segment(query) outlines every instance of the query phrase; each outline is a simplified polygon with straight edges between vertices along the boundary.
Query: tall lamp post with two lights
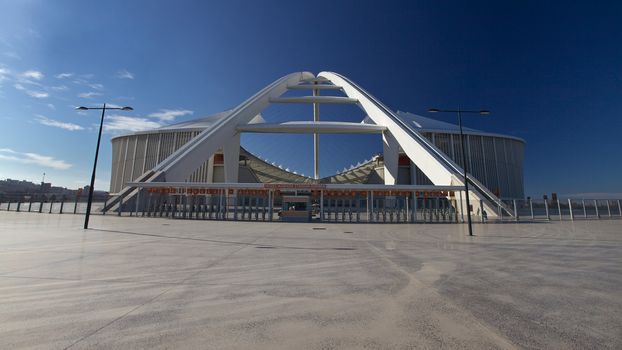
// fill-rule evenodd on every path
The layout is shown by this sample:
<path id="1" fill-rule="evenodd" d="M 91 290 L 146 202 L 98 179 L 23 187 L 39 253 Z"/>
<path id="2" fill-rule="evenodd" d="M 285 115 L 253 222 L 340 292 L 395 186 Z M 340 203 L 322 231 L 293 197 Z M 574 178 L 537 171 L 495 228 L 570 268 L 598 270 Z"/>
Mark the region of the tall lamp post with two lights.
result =
<path id="1" fill-rule="evenodd" d="M 96 168 L 97 164 L 101 138 L 102 131 L 104 118 L 106 110 L 115 110 L 132 111 L 134 108 L 126 106 L 124 107 L 106 107 L 106 104 L 104 102 L 103 107 L 88 107 L 80 106 L 75 109 L 84 111 L 89 110 L 102 110 L 96 149 L 94 162 L 90 184 L 90 185 L 84 225 L 84 229 L 88 229 L 88 226 L 91 209 L 92 201 L 94 190 L 94 185 L 96 173 Z"/>
<path id="2" fill-rule="evenodd" d="M 430 108 L 427 112 L 434 113 L 457 113 L 458 115 L 462 153 L 463 172 L 464 180 L 465 192 L 468 223 L 469 236 L 473 236 L 472 228 L 471 211 L 469 196 L 468 182 L 467 175 L 467 168 L 465 144 L 462 123 L 462 113 L 488 115 L 491 113 L 487 110 L 471 111 L 473 110 L 463 110 L 459 108 L 456 110 L 447 110 L 434 108 Z"/>

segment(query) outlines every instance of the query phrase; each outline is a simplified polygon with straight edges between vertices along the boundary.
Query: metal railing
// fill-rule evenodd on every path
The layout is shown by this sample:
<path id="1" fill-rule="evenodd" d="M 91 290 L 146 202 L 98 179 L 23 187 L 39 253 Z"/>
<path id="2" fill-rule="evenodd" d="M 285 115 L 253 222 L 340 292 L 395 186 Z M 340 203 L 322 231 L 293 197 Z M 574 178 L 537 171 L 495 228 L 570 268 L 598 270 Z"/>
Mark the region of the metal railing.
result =
<path id="1" fill-rule="evenodd" d="M 530 199 L 526 200 L 516 201 L 516 210 L 522 218 L 536 220 L 553 220 L 562 221 L 566 220 L 605 219 L 622 218 L 622 207 L 620 199 L 604 199 L 562 198 L 554 200 L 536 200 Z"/>
<path id="2" fill-rule="evenodd" d="M 45 202 L 37 201 L 14 201 L 0 202 L 0 211 L 26 212 L 52 214 L 85 214 L 87 205 L 87 201 L 81 201 L 61 200 L 59 201 L 49 201 Z M 103 214 L 102 210 L 106 202 L 104 201 L 94 201 L 92 204 L 92 214 Z"/>
<path id="3" fill-rule="evenodd" d="M 372 190 L 366 195 L 342 196 L 325 195 L 313 202 L 312 221 L 329 222 L 375 223 L 466 223 L 466 211 L 461 204 L 463 193 L 456 191 L 453 197 L 406 195 L 374 195 Z M 223 193 L 206 195 L 154 195 L 141 189 L 138 199 L 122 203 L 113 210 L 105 211 L 107 201 L 94 201 L 92 209 L 92 214 L 183 219 L 249 221 L 280 221 L 281 204 L 280 199 L 270 195 L 248 195 Z M 493 222 L 558 221 L 622 219 L 622 199 L 591 199 L 567 198 L 556 200 L 504 200 L 506 207 L 511 208 L 513 215 L 503 215 L 496 216 L 487 213 L 481 200 L 471 200 L 471 213 L 473 221 L 482 223 Z M 0 211 L 24 212 L 48 214 L 85 214 L 87 202 L 72 200 L 43 202 L 21 201 L 0 202 Z"/>

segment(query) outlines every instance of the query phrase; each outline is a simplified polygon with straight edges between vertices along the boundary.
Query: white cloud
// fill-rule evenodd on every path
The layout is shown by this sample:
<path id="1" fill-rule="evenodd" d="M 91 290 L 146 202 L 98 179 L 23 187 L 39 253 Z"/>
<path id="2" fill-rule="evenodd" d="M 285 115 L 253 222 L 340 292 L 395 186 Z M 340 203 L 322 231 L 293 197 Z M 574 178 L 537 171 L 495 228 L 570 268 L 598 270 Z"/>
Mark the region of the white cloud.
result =
<path id="1" fill-rule="evenodd" d="M 98 92 L 84 92 L 86 93 L 82 93 L 78 94 L 78 97 L 85 98 L 90 98 L 98 96 L 101 96 L 102 94 Z"/>
<path id="2" fill-rule="evenodd" d="M 89 83 L 88 86 L 94 89 L 98 90 L 102 90 L 104 86 L 102 84 L 96 83 Z"/>
<path id="3" fill-rule="evenodd" d="M 42 72 L 34 70 L 29 70 L 24 72 L 20 75 L 24 78 L 30 79 L 39 80 L 43 79 L 44 75 Z"/>
<path id="4" fill-rule="evenodd" d="M 61 85 L 57 86 L 52 86 L 49 88 L 55 91 L 64 91 L 68 89 L 69 88 L 65 85 Z"/>
<path id="5" fill-rule="evenodd" d="M 146 118 L 134 117 L 130 117 L 118 115 L 112 115 L 106 117 L 104 126 L 104 130 L 109 131 L 130 131 L 134 132 L 152 129 L 162 126 L 160 123 Z"/>
<path id="6" fill-rule="evenodd" d="M 48 102 L 47 107 L 53 110 L 56 110 L 56 108 L 54 104 L 50 103 L 49 104 Z"/>
<path id="7" fill-rule="evenodd" d="M 130 72 L 125 69 L 121 70 L 119 70 L 115 75 L 116 78 L 123 79 L 134 79 L 134 74 Z"/>
<path id="8" fill-rule="evenodd" d="M 36 98 L 45 98 L 49 97 L 49 93 L 42 91 L 36 91 L 25 88 L 24 86 L 18 83 L 13 86 L 18 90 L 23 91 L 30 96 Z"/>
<path id="9" fill-rule="evenodd" d="M 4 52 L 4 56 L 14 59 L 19 60 L 21 59 L 20 55 L 15 52 L 11 51 L 7 52 Z"/>
<path id="10" fill-rule="evenodd" d="M 55 127 L 71 131 L 81 130 L 85 129 L 81 126 L 76 124 L 58 121 L 56 120 L 50 119 L 42 115 L 37 115 L 36 121 L 41 124 L 44 125 L 48 126 Z"/>
<path id="11" fill-rule="evenodd" d="M 149 115 L 149 117 L 156 118 L 157 118 L 161 121 L 172 121 L 177 117 L 179 117 L 187 115 L 192 115 L 194 112 L 190 110 L 173 110 L 163 109 L 158 112 L 153 113 Z"/>
<path id="12" fill-rule="evenodd" d="M 11 73 L 7 68 L 0 67 L 0 84 L 1 84 L 3 80 L 8 79 Z"/>
<path id="13" fill-rule="evenodd" d="M 49 97 L 49 94 L 47 92 L 37 91 L 27 90 L 26 93 L 32 97 L 37 98 L 45 98 Z"/>
<path id="14" fill-rule="evenodd" d="M 75 74 L 71 73 L 61 73 L 54 76 L 58 79 L 63 79 L 72 77 Z"/>
<path id="15" fill-rule="evenodd" d="M 69 169 L 72 165 L 62 160 L 56 159 L 50 156 L 41 155 L 36 153 L 24 152 L 18 152 L 11 149 L 4 148 L 0 150 L 0 160 L 3 160 L 17 162 L 24 164 L 33 164 L 41 166 L 46 167 L 63 170 Z"/>

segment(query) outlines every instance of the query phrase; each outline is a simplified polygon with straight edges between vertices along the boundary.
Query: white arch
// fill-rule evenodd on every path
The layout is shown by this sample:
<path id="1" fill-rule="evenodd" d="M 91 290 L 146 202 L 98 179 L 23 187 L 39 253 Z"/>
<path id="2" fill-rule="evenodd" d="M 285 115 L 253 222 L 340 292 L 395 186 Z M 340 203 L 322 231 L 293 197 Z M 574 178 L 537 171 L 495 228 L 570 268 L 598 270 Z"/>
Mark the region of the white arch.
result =
<path id="1" fill-rule="evenodd" d="M 383 133 L 385 176 L 385 184 L 394 185 L 397 179 L 399 151 L 400 147 L 434 184 L 440 186 L 463 185 L 462 168 L 441 151 L 411 126 L 405 123 L 383 104 L 349 79 L 334 72 L 322 72 L 316 78 L 311 72 L 297 72 L 285 76 L 275 81 L 241 104 L 211 127 L 205 130 L 184 145 L 150 171 L 142 175 L 136 182 L 184 182 L 195 169 L 219 149 L 223 149 L 225 165 L 225 182 L 230 183 L 238 182 L 237 175 L 240 144 L 239 127 L 248 123 L 271 103 L 357 103 L 377 126 L 384 128 Z M 283 93 L 294 86 L 308 86 L 299 83 L 315 81 L 330 82 L 343 90 L 347 97 L 330 97 L 311 96 L 292 98 L 279 98 Z M 494 215 L 499 206 L 504 207 L 503 203 L 474 177 L 468 177 L 477 201 L 481 199 L 489 214 Z M 124 187 L 118 198 L 133 196 L 138 192 L 129 187 Z M 314 121 L 311 128 L 319 128 L 322 124 Z M 358 127 L 357 131 L 361 132 L 362 127 Z M 261 128 L 255 125 L 254 129 Z"/>
<path id="2" fill-rule="evenodd" d="M 271 99 L 281 96 L 287 89 L 288 85 L 297 85 L 301 80 L 315 78 L 311 72 L 299 72 L 290 74 L 279 79 L 266 87 L 237 107 L 226 117 L 221 120 L 215 125 L 199 134 L 157 166 L 154 170 L 161 173 L 164 181 L 184 181 L 195 169 L 197 164 L 201 164 L 209 156 L 225 145 L 225 168 L 237 166 L 236 155 L 228 153 L 227 149 L 239 152 L 239 135 L 236 128 L 239 124 L 245 124 L 249 122 L 269 105 Z M 228 182 L 237 182 L 237 176 L 234 176 L 235 170 L 231 169 L 224 172 Z M 231 139 L 237 139 L 237 148 L 231 143 Z M 227 164 L 227 159 L 231 162 L 235 160 L 234 164 Z"/>
<path id="3" fill-rule="evenodd" d="M 463 169 L 413 128 L 400 120 L 393 112 L 370 94 L 347 78 L 334 72 L 321 72 L 318 76 L 330 80 L 333 84 L 341 86 L 347 96 L 358 100 L 361 107 L 374 123 L 388 128 L 383 137 L 385 164 L 385 184 L 394 184 L 397 177 L 398 159 L 399 154 L 393 139 L 409 157 L 435 185 L 464 185 L 463 176 Z M 492 217 L 499 206 L 506 208 L 500 200 L 475 178 L 469 175 L 468 179 L 475 196 L 475 200 L 481 200 Z"/>

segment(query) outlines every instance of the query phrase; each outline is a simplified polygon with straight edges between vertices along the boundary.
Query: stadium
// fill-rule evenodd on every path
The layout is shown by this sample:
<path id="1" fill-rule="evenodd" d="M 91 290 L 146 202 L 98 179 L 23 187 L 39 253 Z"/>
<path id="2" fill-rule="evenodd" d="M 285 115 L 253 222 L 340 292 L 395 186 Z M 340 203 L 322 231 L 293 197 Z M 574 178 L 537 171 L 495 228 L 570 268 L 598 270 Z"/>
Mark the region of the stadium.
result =
<path id="1" fill-rule="evenodd" d="M 213 193 L 224 198 L 217 201 L 227 211 L 237 211 L 237 203 L 254 203 L 241 196 L 250 191 L 263 199 L 254 201 L 256 208 L 262 204 L 265 211 L 272 210 L 276 200 L 282 205 L 284 198 L 296 202 L 295 196 L 307 196 L 309 208 L 315 203 L 323 212 L 325 207 L 332 208 L 344 218 L 345 212 L 364 213 L 370 222 L 375 208 L 395 208 L 404 221 L 417 220 L 416 208 L 453 209 L 455 219 L 464 207 L 462 199 L 455 195 L 464 185 L 462 174 L 462 153 L 459 126 L 406 112 L 392 111 L 350 80 L 336 73 L 324 72 L 316 76 L 306 71 L 288 75 L 274 82 L 234 109 L 208 116 L 155 129 L 117 136 L 112 139 L 112 162 L 110 192 L 116 196 L 105 209 L 130 210 L 140 207 L 149 211 L 189 210 L 198 214 L 214 209 L 211 203 Z M 524 141 L 517 137 L 464 128 L 470 192 L 482 210 L 493 216 L 504 210 L 504 200 L 524 198 L 523 177 Z M 314 138 L 314 175 L 306 176 L 290 171 L 265 160 L 239 145 L 241 133 L 263 133 L 312 134 Z M 353 168 L 319 178 L 319 134 L 376 134 L 382 138 L 383 151 L 369 159 L 352 159 Z M 265 122 L 261 112 L 273 104 L 312 106 L 313 115 L 307 121 Z M 357 106 L 364 112 L 359 122 L 320 121 L 320 105 L 337 105 L 341 104 Z M 201 188 L 212 194 L 189 199 L 182 196 L 165 200 L 160 192 L 148 189 L 171 188 Z M 445 191 L 434 204 L 425 204 L 426 192 Z M 140 190 L 158 195 L 158 199 L 150 198 L 150 203 L 138 203 Z M 288 96 L 287 91 L 302 92 L 309 95 Z M 278 198 L 271 193 L 278 184 Z M 417 199 L 419 191 L 424 201 Z"/>

